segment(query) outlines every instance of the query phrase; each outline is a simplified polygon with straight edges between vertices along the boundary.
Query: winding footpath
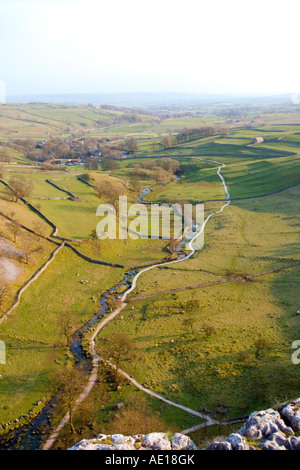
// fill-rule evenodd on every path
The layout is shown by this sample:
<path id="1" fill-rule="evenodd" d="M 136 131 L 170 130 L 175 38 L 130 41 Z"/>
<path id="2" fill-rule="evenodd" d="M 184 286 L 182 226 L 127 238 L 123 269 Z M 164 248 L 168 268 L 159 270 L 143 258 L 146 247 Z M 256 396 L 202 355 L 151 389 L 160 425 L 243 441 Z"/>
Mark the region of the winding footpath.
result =
<path id="1" fill-rule="evenodd" d="M 224 177 L 221 173 L 221 169 L 227 165 L 213 160 L 197 157 L 198 159 L 212 162 L 218 165 L 217 173 L 221 180 L 223 185 L 226 197 L 225 202 L 219 210 L 210 214 L 203 223 L 200 231 L 196 232 L 188 244 L 189 254 L 182 258 L 158 264 L 152 265 L 139 271 L 133 278 L 131 287 L 125 291 L 120 300 L 120 305 L 113 312 L 100 322 L 94 331 L 90 339 L 90 351 L 92 359 L 92 370 L 85 388 L 76 401 L 75 409 L 90 393 L 97 379 L 98 371 L 100 362 L 105 362 L 113 368 L 115 368 L 115 365 L 103 359 L 97 354 L 95 341 L 100 331 L 110 322 L 127 306 L 126 299 L 131 292 L 136 288 L 137 282 L 140 276 L 144 273 L 159 266 L 164 266 L 185 261 L 192 257 L 196 251 L 193 245 L 197 238 L 204 232 L 206 225 L 213 216 L 220 213 L 231 203 L 230 196 Z M 195 416 L 197 416 L 206 422 L 199 426 L 208 426 L 219 423 L 214 419 L 210 415 L 196 411 L 192 409 L 171 401 L 160 395 L 144 387 L 138 382 L 123 370 L 119 369 L 119 373 L 139 389 L 144 392 L 170 405 L 183 410 Z M 50 450 L 64 426 L 68 423 L 69 417 L 68 412 L 57 427 L 51 434 L 43 446 L 41 450 Z"/>

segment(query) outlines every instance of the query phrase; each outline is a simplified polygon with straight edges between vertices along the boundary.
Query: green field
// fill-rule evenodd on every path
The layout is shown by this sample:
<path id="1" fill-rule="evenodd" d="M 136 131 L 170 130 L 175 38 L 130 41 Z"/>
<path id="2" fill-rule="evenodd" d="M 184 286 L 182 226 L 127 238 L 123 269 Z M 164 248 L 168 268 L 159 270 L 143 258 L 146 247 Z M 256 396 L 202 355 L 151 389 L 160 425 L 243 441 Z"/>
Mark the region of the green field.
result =
<path id="1" fill-rule="evenodd" d="M 72 246 L 91 259 L 120 266 L 107 266 L 87 261 L 66 246 L 61 249 L 52 263 L 23 294 L 19 305 L 0 325 L 0 340 L 5 341 L 7 349 L 7 364 L 0 365 L 0 423 L 11 422 L 33 409 L 37 414 L 39 400 L 49 398 L 59 371 L 66 365 L 73 366 L 76 360 L 66 347 L 63 332 L 58 328 L 57 316 L 72 312 L 74 333 L 98 312 L 100 295 L 122 281 L 130 268 L 173 259 L 169 240 L 151 239 L 98 240 L 94 235 L 99 218 L 95 215 L 98 205 L 107 201 L 106 196 L 77 178 L 84 175 L 93 186 L 112 187 L 128 197 L 128 204 L 138 202 L 138 191 L 134 191 L 135 184 L 152 190 L 144 197 L 145 202 L 166 203 L 197 203 L 204 201 L 205 218 L 222 208 L 226 196 L 222 180 L 217 173 L 219 166 L 232 200 L 223 210 L 212 217 L 205 227 L 204 246 L 189 259 L 154 267 L 141 274 L 124 310 L 100 331 L 96 341 L 97 350 L 105 355 L 105 337 L 122 331 L 132 339 L 136 354 L 121 363 L 121 367 L 145 387 L 172 401 L 198 410 L 206 407 L 217 418 L 218 401 L 228 406 L 226 418 L 241 416 L 299 395 L 299 372 L 291 360 L 291 343 L 299 338 L 299 265 L 251 278 L 246 277 L 299 261 L 300 120 L 298 112 L 251 108 L 241 114 L 227 115 L 223 108 L 211 107 L 206 115 L 201 108 L 187 113 L 156 110 L 151 113 L 87 106 L 68 106 L 37 104 L 0 106 L 0 140 L 9 145 L 12 139 L 47 139 L 54 135 L 64 139 L 73 135 L 105 138 L 106 146 L 118 145 L 119 137 L 136 136 L 139 151 L 120 160 L 113 171 L 89 170 L 81 165 L 43 170 L 40 164 L 31 162 L 17 149 L 8 146 L 13 162 L 4 165 L 2 179 L 6 181 L 23 176 L 32 182 L 32 193 L 25 198 L 57 227 L 59 237 L 72 238 Z M 157 431 L 174 432 L 199 424 L 201 420 L 138 390 L 125 380 L 117 389 L 107 369 L 82 405 L 90 411 L 77 410 L 74 421 L 77 434 L 71 437 L 68 426 L 64 428 L 55 446 L 64 449 L 81 438 L 89 438 L 92 434 L 124 432 L 116 418 L 116 403 L 124 403 L 124 416 L 137 416 L 128 420 L 127 433 Z M 26 227 L 14 230 L 15 224 L 0 215 L 0 269 L 15 269 L 16 277 L 7 283 L 7 291 L 0 305 L 0 318 L 13 303 L 19 290 L 47 261 L 62 240 L 53 237 L 53 226 L 24 202 L 12 203 L 4 185 L 0 183 L 0 211 Z M 162 137 L 202 126 L 214 126 L 216 132 L 213 136 L 189 141 L 163 149 Z M 159 185 L 155 171 L 162 161 L 161 155 L 178 160 L 179 170 L 165 174 L 165 181 Z M 194 434 L 196 442 L 202 442 L 221 431 L 214 427 Z M 82 335 L 82 345 L 87 350 L 93 327 Z M 59 423 L 63 415 L 58 406 L 52 427 Z M 253 137 L 264 137 L 263 144 L 251 145 Z M 263 338 L 264 348 L 258 352 L 256 341 Z M 227 281 L 190 289 L 195 285 Z M 45 180 L 51 180 L 62 189 L 56 188 Z M 123 292 L 126 287 L 123 282 L 117 293 Z M 181 253 L 187 253 L 185 244 Z"/>
<path id="2" fill-rule="evenodd" d="M 139 281 L 137 289 L 144 295 L 151 293 L 154 297 L 129 303 L 124 315 L 106 328 L 101 336 L 107 335 L 112 331 L 127 331 L 146 358 L 134 364 L 128 363 L 125 368 L 144 385 L 162 394 L 166 394 L 173 399 L 195 408 L 208 405 L 208 409 L 215 409 L 218 400 L 231 406 L 232 416 L 251 411 L 256 381 L 261 380 L 260 394 L 255 400 L 255 406 L 266 406 L 276 400 L 283 400 L 290 394 L 297 394 L 298 374 L 290 359 L 290 349 L 292 341 L 299 336 L 299 327 L 295 315 L 298 303 L 297 284 L 299 280 L 299 267 L 259 278 L 247 283 L 232 283 L 155 297 L 156 291 L 199 284 L 225 278 L 229 275 L 242 275 L 260 272 L 297 260 L 296 245 L 298 241 L 297 218 L 293 217 L 300 190 L 293 189 L 286 193 L 250 202 L 244 201 L 227 208 L 226 213 L 213 219 L 206 232 L 204 248 L 189 261 L 150 270 Z M 255 356 L 255 341 L 261 334 L 272 344 L 259 361 Z M 191 313 L 185 311 L 185 304 L 190 298 L 199 300 L 199 308 Z M 191 315 L 195 318 L 194 333 L 183 328 L 183 319 Z M 204 325 L 214 327 L 215 331 L 207 338 L 202 330 Z M 244 351 L 248 362 L 239 358 Z M 214 370 L 219 370 L 220 374 L 216 378 Z"/>

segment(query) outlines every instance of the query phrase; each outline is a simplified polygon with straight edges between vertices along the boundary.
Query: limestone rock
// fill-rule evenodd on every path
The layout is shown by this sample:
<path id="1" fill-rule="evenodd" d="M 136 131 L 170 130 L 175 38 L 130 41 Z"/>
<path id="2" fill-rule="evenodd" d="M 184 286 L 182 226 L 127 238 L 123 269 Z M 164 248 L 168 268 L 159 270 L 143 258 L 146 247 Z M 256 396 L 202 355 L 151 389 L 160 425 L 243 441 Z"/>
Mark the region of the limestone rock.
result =
<path id="1" fill-rule="evenodd" d="M 187 436 L 179 433 L 174 433 L 172 439 L 171 446 L 172 450 L 196 450 L 197 448 L 191 439 Z"/>
<path id="2" fill-rule="evenodd" d="M 300 429 L 300 398 L 298 398 L 298 399 L 294 401 L 289 403 L 288 405 L 283 408 L 281 412 L 283 416 L 293 429 L 295 431 L 299 431 Z"/>
<path id="3" fill-rule="evenodd" d="M 151 433 L 146 435 L 140 434 L 133 436 L 125 436 L 122 434 L 115 434 L 111 435 L 99 434 L 95 439 L 89 440 L 82 440 L 68 450 L 172 450 L 196 450 L 197 448 L 191 439 L 187 436 L 179 433 L 175 433 L 172 438 L 172 443 L 166 433 Z"/>
<path id="4" fill-rule="evenodd" d="M 145 435 L 145 436 L 141 444 L 144 448 L 148 449 L 157 450 L 171 450 L 171 444 L 167 434 L 163 433 L 154 433 L 156 432 Z"/>
<path id="5" fill-rule="evenodd" d="M 224 441 L 215 441 L 209 445 L 205 450 L 233 450 L 231 445 L 230 442 Z"/>
<path id="6" fill-rule="evenodd" d="M 273 434 L 279 431 L 293 435 L 294 434 L 293 429 L 285 425 L 278 412 L 272 409 L 268 409 L 266 410 L 257 412 L 253 412 L 249 417 L 247 421 L 238 432 L 240 434 L 246 437 L 259 439 L 264 438 L 268 438 Z"/>
<path id="7" fill-rule="evenodd" d="M 231 444 L 233 450 L 250 450 L 250 448 L 246 441 L 245 437 L 244 437 L 237 433 L 231 433 L 226 440 L 228 442 Z"/>

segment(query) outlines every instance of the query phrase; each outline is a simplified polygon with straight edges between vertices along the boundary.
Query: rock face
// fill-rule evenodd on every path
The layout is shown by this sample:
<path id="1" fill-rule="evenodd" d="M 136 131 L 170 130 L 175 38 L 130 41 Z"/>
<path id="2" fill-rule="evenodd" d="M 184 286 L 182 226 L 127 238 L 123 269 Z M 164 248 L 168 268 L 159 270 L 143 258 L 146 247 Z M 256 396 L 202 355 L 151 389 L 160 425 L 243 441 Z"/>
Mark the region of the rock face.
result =
<path id="1" fill-rule="evenodd" d="M 290 425 L 295 431 L 299 431 L 300 429 L 300 398 L 298 398 L 298 399 L 290 403 L 282 409 L 282 414 L 283 416 Z"/>
<path id="2" fill-rule="evenodd" d="M 253 412 L 238 431 L 229 435 L 226 439 L 213 442 L 203 450 L 300 450 L 300 437 L 294 434 L 300 430 L 300 397 L 294 401 L 288 403 L 281 409 L 280 413 L 272 408 L 266 410 Z M 178 433 L 173 434 L 171 438 L 166 434 L 154 432 L 146 435 L 140 434 L 133 436 L 125 436 L 121 434 L 107 435 L 100 434 L 94 440 L 82 440 L 68 450 L 172 450 L 177 451 L 198 450 L 194 443 L 188 436 Z"/>
<path id="3" fill-rule="evenodd" d="M 107 435 L 99 434 L 96 439 L 90 440 L 83 440 L 73 446 L 68 450 L 195 450 L 197 449 L 194 443 L 188 436 L 178 433 L 173 434 L 171 441 L 166 433 L 154 433 L 156 432 L 145 435 L 125 436 L 121 434 Z"/>
<path id="4" fill-rule="evenodd" d="M 279 431 L 290 434 L 294 434 L 293 429 L 285 425 L 278 412 L 272 409 L 267 410 L 258 412 L 253 412 L 249 417 L 246 423 L 242 427 L 239 432 L 240 434 L 249 438 L 255 439 L 268 438 L 273 434 Z"/>
<path id="5" fill-rule="evenodd" d="M 254 450 L 258 449 L 267 450 L 300 450 L 300 437 L 295 437 L 294 432 L 300 430 L 300 398 L 286 405 L 281 411 L 282 415 L 291 426 L 287 425 L 283 420 L 279 412 L 272 409 L 257 412 L 253 412 L 243 426 L 237 432 L 232 434 L 224 441 L 215 441 L 208 446 L 205 450 Z M 251 445 L 248 441 L 251 440 Z"/>

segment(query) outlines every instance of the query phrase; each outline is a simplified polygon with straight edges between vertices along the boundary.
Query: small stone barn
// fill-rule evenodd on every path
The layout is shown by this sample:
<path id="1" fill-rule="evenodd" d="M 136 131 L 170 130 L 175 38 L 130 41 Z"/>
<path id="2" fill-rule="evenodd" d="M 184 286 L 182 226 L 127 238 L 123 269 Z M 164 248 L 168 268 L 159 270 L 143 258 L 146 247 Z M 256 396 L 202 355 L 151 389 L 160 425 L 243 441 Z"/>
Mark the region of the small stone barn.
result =
<path id="1" fill-rule="evenodd" d="M 261 137 L 255 137 L 253 140 L 253 144 L 258 144 L 264 142 L 264 139 Z"/>

